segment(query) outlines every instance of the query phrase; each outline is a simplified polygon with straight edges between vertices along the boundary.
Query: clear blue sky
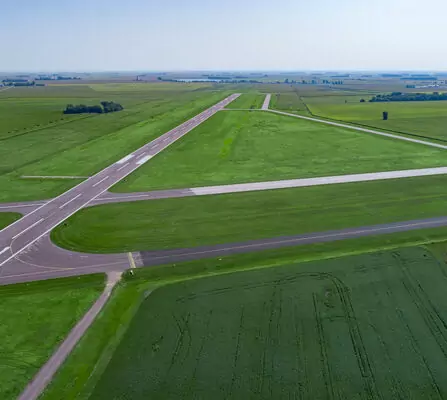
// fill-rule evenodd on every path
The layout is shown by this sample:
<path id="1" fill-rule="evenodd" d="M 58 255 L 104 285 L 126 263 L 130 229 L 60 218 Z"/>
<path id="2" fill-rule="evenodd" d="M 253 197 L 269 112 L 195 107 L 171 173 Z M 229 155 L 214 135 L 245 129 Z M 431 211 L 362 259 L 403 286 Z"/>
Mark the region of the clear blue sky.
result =
<path id="1" fill-rule="evenodd" d="M 161 70 L 247 70 L 353 69 L 374 70 L 447 70 L 446 31 L 447 0 L 295 0 L 113 0 L 2 0 L 0 11 L 0 36 L 2 40 L 0 71 Z"/>

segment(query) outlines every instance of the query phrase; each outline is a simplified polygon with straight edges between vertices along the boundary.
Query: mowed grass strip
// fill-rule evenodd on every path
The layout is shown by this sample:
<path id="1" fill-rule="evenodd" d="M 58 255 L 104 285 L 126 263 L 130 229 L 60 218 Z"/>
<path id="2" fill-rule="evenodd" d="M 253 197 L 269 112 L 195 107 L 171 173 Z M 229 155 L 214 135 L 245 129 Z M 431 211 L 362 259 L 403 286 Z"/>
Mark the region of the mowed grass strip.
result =
<path id="1" fill-rule="evenodd" d="M 94 399 L 201 398 L 292 398 L 298 395 L 306 399 L 331 398 L 335 392 L 340 399 L 442 398 L 447 395 L 447 382 L 444 377 L 447 360 L 444 349 L 447 330 L 443 322 L 447 317 L 447 300 L 445 293 L 447 268 L 423 248 L 410 248 L 393 251 L 298 265 L 294 265 L 187 281 L 157 289 L 143 301 L 90 397 Z"/>
<path id="2" fill-rule="evenodd" d="M 265 238 L 401 221 L 446 215 L 446 193 L 447 176 L 425 177 L 290 189 L 147 201 L 105 205 L 83 209 L 53 231 L 52 238 L 60 246 L 78 251 L 108 253 L 137 250 L 184 248 Z"/>
<path id="3" fill-rule="evenodd" d="M 261 108 L 266 95 L 264 94 L 257 94 L 247 93 L 240 96 L 225 108 L 232 109 L 259 109 Z"/>
<path id="4" fill-rule="evenodd" d="M 0 212 L 0 230 L 6 227 L 16 221 L 22 217 L 22 215 L 18 213 L 6 212 Z"/>
<path id="5" fill-rule="evenodd" d="M 447 134 L 445 128 L 447 121 L 446 109 L 447 105 L 447 101 L 403 102 L 369 103 L 368 101 L 372 96 L 367 94 L 365 95 L 358 94 L 358 96 L 334 96 L 314 97 L 304 98 L 304 100 L 311 111 L 313 115 L 365 125 L 382 129 L 389 130 L 416 135 L 439 140 L 447 141 Z M 389 113 L 389 118 L 386 122 L 382 120 L 382 114 L 385 110 Z M 364 103 L 359 103 L 362 98 L 367 101 Z"/>
<path id="6" fill-rule="evenodd" d="M 126 192 L 143 191 L 153 189 L 178 188 L 313 177 L 443 166 L 447 166 L 447 151 L 412 143 L 372 135 L 260 111 L 222 111 L 198 127 L 119 183 L 111 191 Z"/>
<path id="7" fill-rule="evenodd" d="M 0 286 L 0 399 L 11 400 L 16 398 L 51 355 L 58 345 L 63 341 L 70 330 L 85 313 L 97 298 L 103 289 L 105 282 L 105 274 L 97 274 L 87 276 L 68 278 L 14 285 Z"/>

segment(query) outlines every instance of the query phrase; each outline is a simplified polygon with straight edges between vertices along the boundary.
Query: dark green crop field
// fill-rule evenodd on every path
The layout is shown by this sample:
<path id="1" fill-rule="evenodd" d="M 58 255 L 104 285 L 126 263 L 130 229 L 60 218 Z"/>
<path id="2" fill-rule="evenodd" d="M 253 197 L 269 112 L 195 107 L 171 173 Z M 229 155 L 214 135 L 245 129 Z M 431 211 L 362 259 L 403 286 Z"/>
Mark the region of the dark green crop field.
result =
<path id="1" fill-rule="evenodd" d="M 192 131 L 114 187 L 112 191 L 127 192 L 143 191 L 152 189 L 192 187 L 224 184 L 313 177 L 442 166 L 447 165 L 447 151 L 402 141 L 325 125 L 260 111 L 222 111 Z"/>
<path id="2" fill-rule="evenodd" d="M 16 398 L 51 355 L 55 349 L 65 338 L 68 333 L 94 302 L 101 292 L 104 286 L 104 274 L 93 275 L 71 278 L 67 278 L 23 284 L 0 286 L 0 399 L 5 400 L 12 400 Z"/>
<path id="3" fill-rule="evenodd" d="M 121 203 L 97 206 L 81 210 L 53 231 L 52 238 L 57 244 L 65 248 L 85 252 L 110 253 L 128 251 L 182 248 L 276 237 L 281 236 L 371 225 L 432 217 L 446 216 L 447 176 L 433 176 L 402 179 L 265 191 Z"/>
<path id="4" fill-rule="evenodd" d="M 48 175 L 89 176 L 176 126 L 224 98 L 228 93 L 224 91 L 217 91 L 208 85 L 144 84 L 100 84 L 96 85 L 64 85 L 30 88 L 14 88 L 0 93 L 0 187 L 8 189 L 0 191 L 0 202 L 50 198 L 68 189 L 80 181 L 60 181 L 48 180 L 36 183 L 21 179 L 25 175 Z M 101 99 L 120 102 L 126 108 L 122 111 L 110 114 L 66 116 L 62 112 L 67 103 L 80 104 L 98 104 Z"/>
<path id="5" fill-rule="evenodd" d="M 447 299 L 445 295 L 447 268 L 423 248 L 409 248 L 393 251 L 226 275 L 177 283 L 157 289 L 144 300 L 89 398 L 97 400 L 164 398 L 178 398 L 189 399 L 206 398 L 222 399 L 226 398 L 383 399 L 421 399 L 444 398 L 447 394 L 445 371 L 447 367 Z"/>

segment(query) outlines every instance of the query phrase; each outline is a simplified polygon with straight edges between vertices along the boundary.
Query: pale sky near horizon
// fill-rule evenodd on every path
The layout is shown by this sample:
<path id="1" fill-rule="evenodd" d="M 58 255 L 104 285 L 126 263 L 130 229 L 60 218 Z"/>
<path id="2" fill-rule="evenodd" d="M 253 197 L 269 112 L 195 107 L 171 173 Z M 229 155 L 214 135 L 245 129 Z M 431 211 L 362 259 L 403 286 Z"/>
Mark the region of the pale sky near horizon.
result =
<path id="1" fill-rule="evenodd" d="M 447 46 L 445 42 L 447 6 L 446 0 L 228 0 L 224 1 L 200 0 L 79 0 L 75 1 L 53 0 L 2 0 L 0 11 L 0 33 L 2 40 L 0 71 L 47 71 L 188 70 L 447 70 Z"/>

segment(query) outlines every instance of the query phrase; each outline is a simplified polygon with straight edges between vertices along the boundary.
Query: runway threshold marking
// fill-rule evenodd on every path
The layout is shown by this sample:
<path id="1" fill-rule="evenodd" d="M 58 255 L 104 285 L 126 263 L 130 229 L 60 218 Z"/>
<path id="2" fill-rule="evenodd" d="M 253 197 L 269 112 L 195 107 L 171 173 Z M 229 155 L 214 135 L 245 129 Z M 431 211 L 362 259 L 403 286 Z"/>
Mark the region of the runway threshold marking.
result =
<path id="1" fill-rule="evenodd" d="M 128 258 L 131 269 L 137 268 L 136 267 L 135 262 L 133 256 L 131 252 L 128 252 Z"/>
<path id="2" fill-rule="evenodd" d="M 10 247 L 5 247 L 4 249 L 0 251 L 0 255 L 4 253 L 10 249 Z"/>
<path id="3" fill-rule="evenodd" d="M 42 218 L 36 222 L 25 229 L 19 233 L 17 235 L 13 236 L 12 240 L 14 240 L 18 237 L 34 227 L 40 223 L 45 219 L 43 218 Z"/>
<path id="4" fill-rule="evenodd" d="M 93 185 L 91 186 L 94 187 L 95 187 L 109 178 L 109 176 L 107 176 L 101 180 Z"/>
<path id="5" fill-rule="evenodd" d="M 145 156 L 139 159 L 137 162 L 138 165 L 141 165 L 145 163 L 150 160 L 153 156 L 149 155 Z"/>
<path id="6" fill-rule="evenodd" d="M 73 201 L 80 197 L 83 194 L 78 194 L 78 195 L 68 201 L 59 207 L 59 209 L 61 209 L 68 205 L 69 204 Z"/>

